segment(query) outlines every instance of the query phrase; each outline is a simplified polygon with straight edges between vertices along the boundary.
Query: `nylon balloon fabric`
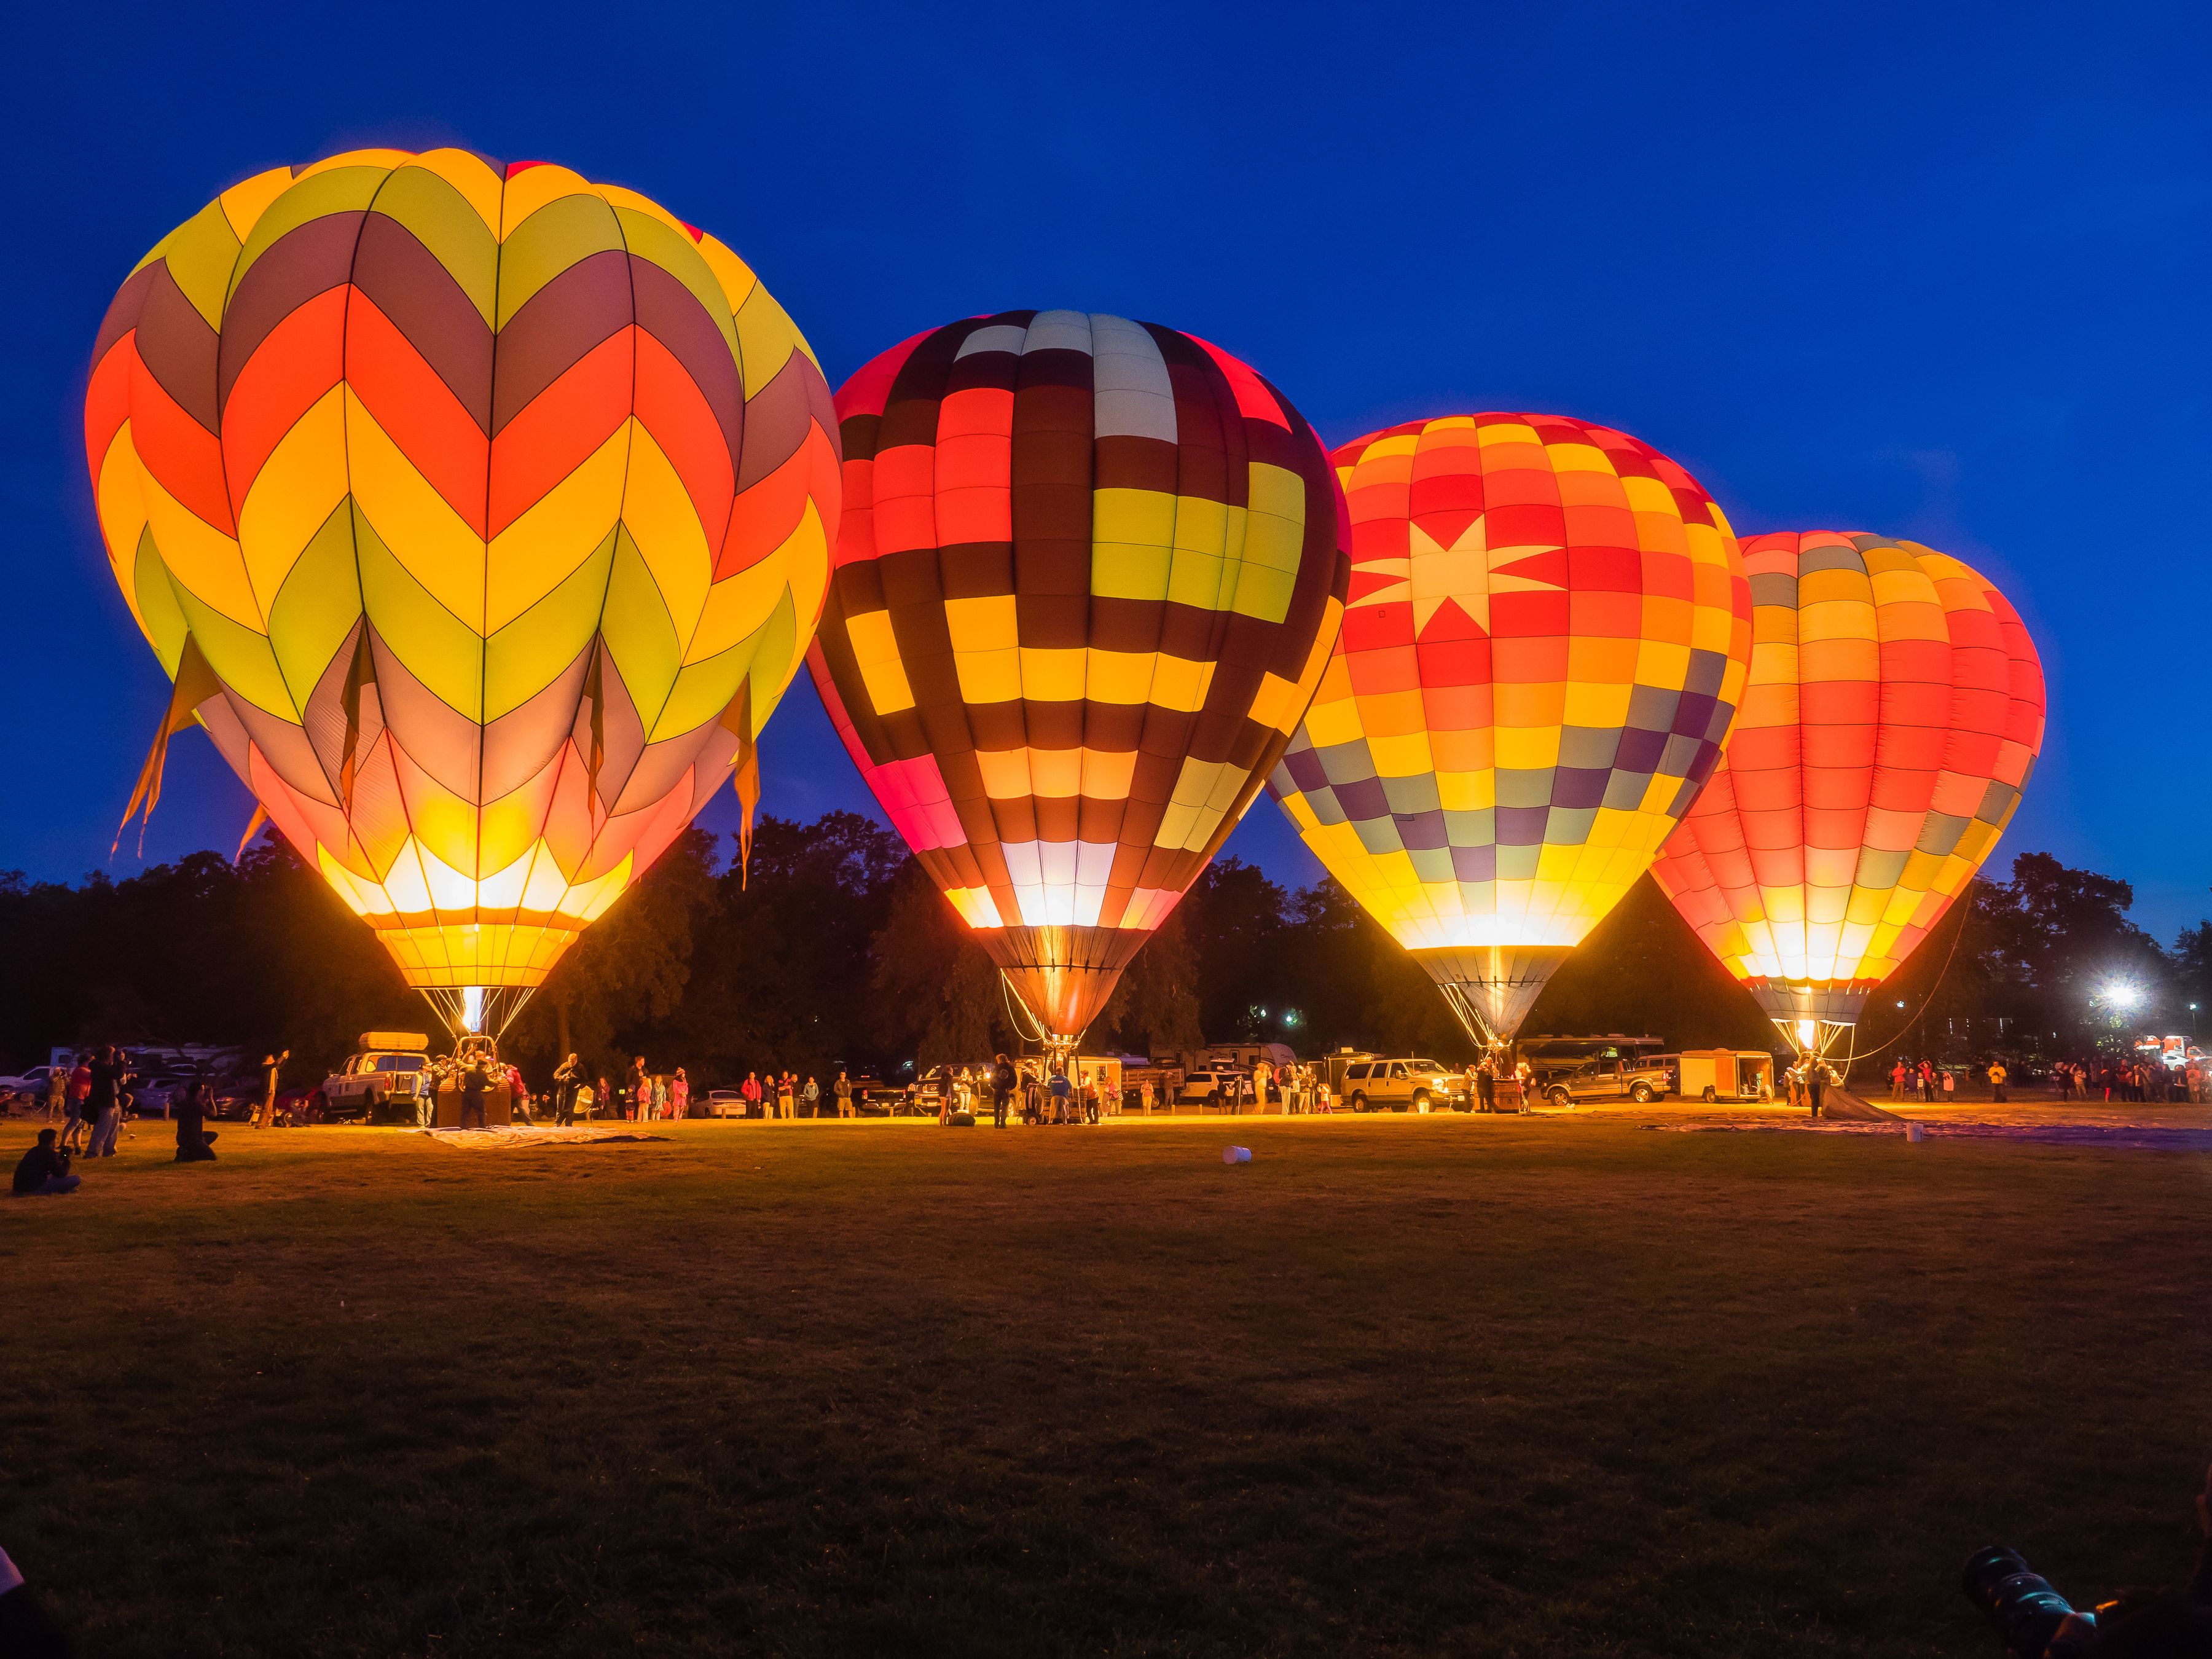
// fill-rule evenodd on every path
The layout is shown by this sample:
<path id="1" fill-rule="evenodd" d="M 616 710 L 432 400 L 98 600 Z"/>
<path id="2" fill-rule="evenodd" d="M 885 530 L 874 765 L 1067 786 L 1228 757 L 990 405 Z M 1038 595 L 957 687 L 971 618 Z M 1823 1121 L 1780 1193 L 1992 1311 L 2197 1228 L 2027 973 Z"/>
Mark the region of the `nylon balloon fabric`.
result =
<path id="1" fill-rule="evenodd" d="M 161 240 L 124 283 L 99 333 L 85 411 L 87 453 L 110 561 L 135 618 L 174 682 L 173 726 L 197 718 L 290 842 L 374 929 L 416 987 L 529 987 L 672 841 L 750 749 L 795 672 L 822 605 L 841 500 L 835 419 L 825 381 L 793 323 L 731 249 L 636 193 L 543 163 L 501 167 L 468 152 L 371 150 L 263 173 L 228 190 Z"/>
<path id="2" fill-rule="evenodd" d="M 1334 452 L 1352 526 L 1353 567 L 1346 624 L 1310 708 L 1270 781 L 1282 806 L 1327 869 L 1425 966 L 1479 1036 L 1509 1036 L 1552 970 L 1640 876 L 1712 771 L 1742 691 L 1751 642 L 1751 603 L 1736 540 L 1720 509 L 1689 472 L 1646 444 L 1610 428 L 1557 416 L 1485 412 L 1407 423 L 1357 440 Z"/>
<path id="3" fill-rule="evenodd" d="M 1967 884 L 2013 815 L 2039 751 L 2045 724 L 2045 685 L 2039 654 L 2015 610 L 1991 584 L 1963 562 L 1917 544 L 1856 532 L 1762 535 L 1743 544 L 1754 609 L 1755 642 L 1744 707 L 1711 783 L 1654 865 L 1654 877 L 1722 963 L 1784 1024 L 1854 1023 L 1868 994 L 1910 956 Z"/>
<path id="4" fill-rule="evenodd" d="M 1340 495 L 1322 445 L 1289 401 L 1243 363 L 1200 340 L 1158 325 L 1068 311 L 1017 311 L 957 322 L 908 340 L 860 369 L 840 392 L 847 508 L 826 613 L 808 665 L 848 750 L 899 830 L 1048 1032 L 1079 1036 L 1144 939 L 1163 921 L 1250 803 L 1304 708 L 1336 637 L 1349 577 Z"/>

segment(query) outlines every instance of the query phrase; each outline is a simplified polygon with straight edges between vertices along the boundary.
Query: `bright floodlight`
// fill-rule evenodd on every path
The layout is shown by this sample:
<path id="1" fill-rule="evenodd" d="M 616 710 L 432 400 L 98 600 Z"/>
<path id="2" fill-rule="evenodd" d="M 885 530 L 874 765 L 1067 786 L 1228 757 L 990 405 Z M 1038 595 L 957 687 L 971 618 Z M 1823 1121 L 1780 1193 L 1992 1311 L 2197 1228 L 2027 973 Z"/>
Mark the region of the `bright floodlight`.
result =
<path id="1" fill-rule="evenodd" d="M 2141 999 L 2141 992 L 2132 985 L 2120 983 L 2110 987 L 2106 993 L 2106 1000 L 2117 1007 L 2124 1010 L 2135 1007 Z"/>

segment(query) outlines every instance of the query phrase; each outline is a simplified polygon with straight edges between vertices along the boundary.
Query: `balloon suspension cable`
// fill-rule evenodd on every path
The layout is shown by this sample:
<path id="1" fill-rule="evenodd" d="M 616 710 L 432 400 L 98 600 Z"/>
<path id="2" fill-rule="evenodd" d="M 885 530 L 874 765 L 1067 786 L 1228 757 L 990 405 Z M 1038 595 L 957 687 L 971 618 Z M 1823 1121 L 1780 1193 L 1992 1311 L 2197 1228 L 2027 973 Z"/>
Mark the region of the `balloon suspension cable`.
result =
<path id="1" fill-rule="evenodd" d="M 464 1036 L 477 1034 L 501 1036 L 532 996 L 535 987 L 489 986 L 421 988 L 423 994 L 456 1042 Z"/>
<path id="2" fill-rule="evenodd" d="M 1448 1005 L 1480 1048 L 1500 1052 L 1508 1046 L 1509 1039 L 1493 1028 L 1480 1009 L 1460 986 L 1451 984 L 1439 986 Z"/>
<path id="3" fill-rule="evenodd" d="M 1013 988 L 1010 979 L 1001 971 L 1000 984 L 1012 1029 L 1024 1043 L 1034 1042 L 1045 1049 L 1050 1058 L 1058 1059 L 1064 1065 L 1079 1045 L 1083 1033 L 1066 1037 L 1048 1031 Z"/>

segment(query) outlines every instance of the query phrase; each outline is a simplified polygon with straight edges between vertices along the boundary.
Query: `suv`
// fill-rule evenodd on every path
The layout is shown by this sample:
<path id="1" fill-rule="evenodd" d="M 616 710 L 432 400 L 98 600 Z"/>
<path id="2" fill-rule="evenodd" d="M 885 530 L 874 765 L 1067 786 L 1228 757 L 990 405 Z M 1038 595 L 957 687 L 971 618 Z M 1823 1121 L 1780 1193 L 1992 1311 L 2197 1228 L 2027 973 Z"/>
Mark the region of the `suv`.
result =
<path id="1" fill-rule="evenodd" d="M 1540 1097 L 1554 1107 L 1565 1108 L 1582 1102 L 1626 1100 L 1646 1105 L 1677 1090 L 1675 1076 L 1668 1058 L 1655 1052 L 1660 1045 L 1657 1038 L 1614 1036 L 1587 1038 L 1537 1037 L 1523 1039 L 1516 1047 L 1519 1058 L 1529 1066 L 1532 1076 L 1525 1091 L 1531 1100 Z"/>
<path id="2" fill-rule="evenodd" d="M 1212 1109 L 1236 1104 L 1239 1085 L 1245 1073 L 1223 1067 L 1189 1071 L 1172 1096 L 1176 1104 L 1199 1104 Z"/>
<path id="3" fill-rule="evenodd" d="M 1382 1110 L 1427 1112 L 1434 1109 L 1468 1109 L 1468 1089 L 1466 1076 L 1425 1058 L 1358 1060 L 1346 1066 L 1340 1091 L 1353 1112 Z"/>
<path id="4" fill-rule="evenodd" d="M 426 1086 L 423 1073 L 428 1063 L 428 1036 L 410 1033 L 371 1032 L 362 1035 L 362 1052 L 353 1054 L 320 1087 L 325 1117 L 349 1116 L 358 1113 L 363 1122 L 375 1122 L 380 1110 L 388 1103 L 404 1106 L 406 1121 L 414 1121 L 419 1091 Z"/>

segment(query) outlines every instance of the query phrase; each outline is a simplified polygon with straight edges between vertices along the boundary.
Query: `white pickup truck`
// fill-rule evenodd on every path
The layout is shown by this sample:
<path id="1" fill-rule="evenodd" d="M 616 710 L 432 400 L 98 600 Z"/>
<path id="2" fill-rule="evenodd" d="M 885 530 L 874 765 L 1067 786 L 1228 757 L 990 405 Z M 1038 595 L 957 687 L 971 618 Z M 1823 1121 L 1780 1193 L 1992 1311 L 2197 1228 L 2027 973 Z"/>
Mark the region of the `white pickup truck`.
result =
<path id="1" fill-rule="evenodd" d="M 413 1033 L 371 1031 L 361 1035 L 362 1051 L 352 1055 L 321 1086 L 325 1115 L 344 1117 L 358 1115 L 363 1122 L 375 1122 L 380 1111 L 397 1107 L 408 1121 L 414 1121 L 418 1092 L 428 1057 L 427 1035 Z"/>

